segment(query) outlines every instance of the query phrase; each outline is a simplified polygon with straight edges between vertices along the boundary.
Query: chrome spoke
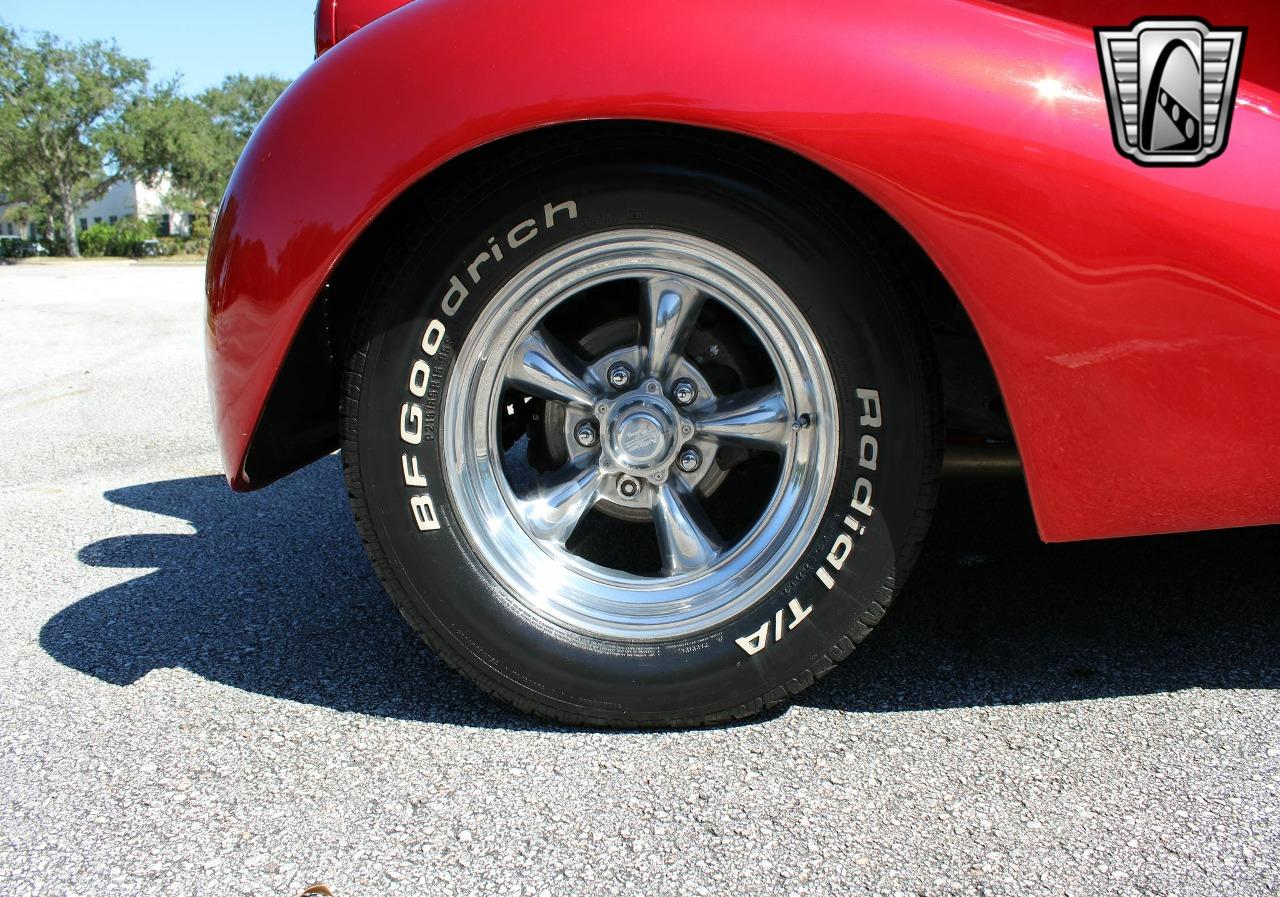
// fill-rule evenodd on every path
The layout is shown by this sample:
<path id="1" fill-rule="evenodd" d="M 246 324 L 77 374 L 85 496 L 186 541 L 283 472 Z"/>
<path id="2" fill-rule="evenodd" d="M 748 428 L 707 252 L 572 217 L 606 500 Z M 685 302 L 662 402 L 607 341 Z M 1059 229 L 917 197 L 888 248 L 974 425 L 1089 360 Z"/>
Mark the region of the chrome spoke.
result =
<path id="1" fill-rule="evenodd" d="M 790 442 L 793 419 L 783 395 L 775 386 L 736 393 L 720 400 L 714 409 L 696 420 L 697 433 L 724 442 L 783 453 Z"/>
<path id="2" fill-rule="evenodd" d="M 678 575 L 710 568 L 720 554 L 720 539 L 695 496 L 681 486 L 668 482 L 658 487 L 653 512 L 663 563 L 663 575 Z"/>
<path id="3" fill-rule="evenodd" d="M 540 397 L 583 407 L 591 407 L 593 400 L 591 392 L 583 379 L 583 367 L 564 346 L 543 330 L 537 328 L 515 349 L 505 372 L 507 382 Z"/>
<path id="4" fill-rule="evenodd" d="M 587 467 L 565 467 L 553 480 L 551 484 L 540 489 L 532 496 L 519 501 L 518 512 L 534 537 L 561 546 L 565 544 L 583 516 L 597 501 L 600 484 L 600 473 L 593 460 Z"/>
<path id="5" fill-rule="evenodd" d="M 648 282 L 645 297 L 644 322 L 647 342 L 646 371 L 648 375 L 662 380 L 680 355 L 697 319 L 705 298 L 701 292 L 686 282 L 669 279 L 655 279 Z"/>

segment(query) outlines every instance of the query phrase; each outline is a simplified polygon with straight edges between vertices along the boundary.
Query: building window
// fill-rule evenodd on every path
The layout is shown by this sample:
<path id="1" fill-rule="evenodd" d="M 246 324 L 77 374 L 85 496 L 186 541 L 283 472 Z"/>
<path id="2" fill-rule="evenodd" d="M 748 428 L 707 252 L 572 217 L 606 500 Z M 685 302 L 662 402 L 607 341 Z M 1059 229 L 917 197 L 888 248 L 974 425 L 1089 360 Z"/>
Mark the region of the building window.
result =
<path id="1" fill-rule="evenodd" d="M 113 225 L 117 223 L 119 217 L 115 216 L 110 216 L 109 219 L 109 223 Z"/>
<path id="2" fill-rule="evenodd" d="M 87 230 L 88 226 L 87 218 L 79 218 L 79 225 L 81 230 Z"/>
<path id="3" fill-rule="evenodd" d="M 102 218 L 100 217 L 95 217 L 94 220 L 94 224 L 98 224 L 102 223 Z"/>

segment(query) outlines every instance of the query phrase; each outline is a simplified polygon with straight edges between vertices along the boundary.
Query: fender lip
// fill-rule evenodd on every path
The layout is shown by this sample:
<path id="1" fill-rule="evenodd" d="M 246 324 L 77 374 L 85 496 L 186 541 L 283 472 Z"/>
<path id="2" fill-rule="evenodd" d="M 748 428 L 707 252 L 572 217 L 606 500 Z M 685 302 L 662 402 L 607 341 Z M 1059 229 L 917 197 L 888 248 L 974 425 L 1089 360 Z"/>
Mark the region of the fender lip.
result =
<path id="1" fill-rule="evenodd" d="M 321 247 L 311 253 L 315 262 L 276 268 L 267 262 L 269 240 L 253 233 L 270 233 L 272 205 L 249 201 L 263 177 L 261 169 L 274 159 L 279 138 L 273 136 L 271 112 L 251 137 L 226 191 L 206 264 L 206 306 L 205 327 L 206 377 L 214 415 L 216 436 L 228 485 L 237 493 L 258 490 L 338 447 L 336 441 L 299 463 L 267 477 L 249 475 L 247 463 L 277 379 L 301 332 L 302 323 L 336 267 L 372 221 L 421 178 L 460 155 L 521 131 L 505 132 L 456 147 L 420 173 L 408 175 L 388 189 L 374 193 L 340 232 L 331 222 L 296 222 L 296 232 L 281 242 L 274 242 L 282 256 Z M 272 110 L 280 107 L 299 82 L 295 82 Z M 254 216 L 247 222 L 240 219 L 245 213 Z"/>

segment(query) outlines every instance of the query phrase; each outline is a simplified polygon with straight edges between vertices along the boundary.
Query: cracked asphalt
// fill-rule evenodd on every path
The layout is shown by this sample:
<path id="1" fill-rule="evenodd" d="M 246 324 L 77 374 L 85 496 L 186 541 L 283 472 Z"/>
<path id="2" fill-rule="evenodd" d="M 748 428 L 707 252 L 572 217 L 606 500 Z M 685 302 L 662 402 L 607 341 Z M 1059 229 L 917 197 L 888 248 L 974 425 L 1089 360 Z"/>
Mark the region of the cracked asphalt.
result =
<path id="1" fill-rule="evenodd" d="M 0 266 L 0 895 L 291 895 L 318 881 L 338 895 L 656 895 L 1041 894 L 1278 895 L 1280 879 L 1280 527 L 1048 547 L 1038 542 L 1019 480 L 950 478 L 917 571 L 880 629 L 840 669 L 784 713 L 742 725 L 694 732 L 605 733 L 550 727 L 488 701 L 423 649 L 383 596 L 354 535 L 335 457 L 252 496 L 232 496 L 218 472 L 202 369 L 202 272 L 198 267 L 91 262 Z"/>

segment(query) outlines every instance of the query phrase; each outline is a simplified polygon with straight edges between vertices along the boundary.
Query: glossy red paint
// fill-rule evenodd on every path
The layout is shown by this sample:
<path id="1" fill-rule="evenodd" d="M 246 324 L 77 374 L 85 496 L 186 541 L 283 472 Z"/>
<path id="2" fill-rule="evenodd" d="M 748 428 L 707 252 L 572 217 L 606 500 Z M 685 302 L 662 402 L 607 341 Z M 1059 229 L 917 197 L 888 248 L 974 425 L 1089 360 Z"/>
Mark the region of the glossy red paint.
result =
<path id="1" fill-rule="evenodd" d="M 1206 166 L 1190 169 L 1142 169 L 1112 147 L 1090 23 L 1117 24 L 1113 4 L 1076 4 L 1052 19 L 1001 5 L 934 0 L 746 4 L 725 0 L 625 2 L 434 0 L 372 23 L 327 53 L 286 94 L 252 139 L 230 185 L 208 268 L 211 379 L 223 457 L 235 488 L 251 488 L 242 467 L 262 407 L 298 324 L 344 250 L 391 199 L 446 160 L 497 138 L 553 123 L 596 118 L 652 119 L 737 131 L 792 149 L 847 180 L 893 215 L 931 255 L 969 312 L 994 364 L 1016 434 L 1043 537 L 1060 540 L 1280 522 L 1280 401 L 1280 106 L 1274 67 L 1254 60 L 1280 57 L 1276 30 L 1250 33 L 1228 150 Z M 1214 24 L 1250 25 L 1274 14 L 1266 3 L 1228 2 L 1208 11 Z"/>
<path id="2" fill-rule="evenodd" d="M 318 0 L 315 13 L 314 30 L 314 39 L 315 53 L 317 57 L 321 55 L 337 43 L 335 17 L 338 0 Z"/>
<path id="3" fill-rule="evenodd" d="M 411 2 L 411 0 L 320 0 L 316 9 L 315 46 L 317 57 L 371 22 Z"/>

